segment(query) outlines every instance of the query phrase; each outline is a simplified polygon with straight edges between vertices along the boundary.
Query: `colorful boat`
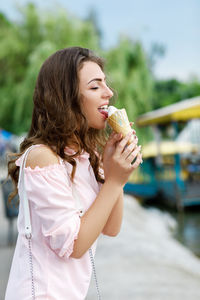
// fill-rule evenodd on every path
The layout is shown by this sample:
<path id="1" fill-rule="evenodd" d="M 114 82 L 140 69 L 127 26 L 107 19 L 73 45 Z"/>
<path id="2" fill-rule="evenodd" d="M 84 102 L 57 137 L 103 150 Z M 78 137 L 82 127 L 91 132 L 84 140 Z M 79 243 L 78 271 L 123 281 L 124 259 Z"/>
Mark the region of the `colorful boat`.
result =
<path id="1" fill-rule="evenodd" d="M 199 186 L 200 178 L 200 96 L 195 98 L 184 100 L 172 105 L 153 111 L 147 113 L 138 117 L 136 124 L 141 127 L 148 126 L 152 127 L 154 134 L 154 141 L 147 144 L 142 147 L 143 159 L 143 165 L 132 173 L 129 181 L 125 186 L 124 191 L 142 199 L 145 202 L 152 202 L 166 205 L 170 207 L 181 209 L 188 206 L 200 205 L 200 190 Z M 166 141 L 162 136 L 168 132 L 168 138 Z M 181 131 L 180 129 L 184 124 L 184 127 Z"/>

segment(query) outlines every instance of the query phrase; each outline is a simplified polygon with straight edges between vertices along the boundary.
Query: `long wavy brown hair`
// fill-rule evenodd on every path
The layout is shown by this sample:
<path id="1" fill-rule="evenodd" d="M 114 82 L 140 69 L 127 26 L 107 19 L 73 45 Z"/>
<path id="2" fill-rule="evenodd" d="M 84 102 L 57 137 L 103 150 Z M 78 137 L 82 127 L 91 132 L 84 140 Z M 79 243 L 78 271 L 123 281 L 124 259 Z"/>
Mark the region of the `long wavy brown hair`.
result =
<path id="1" fill-rule="evenodd" d="M 81 110 L 79 87 L 79 78 L 78 74 L 84 62 L 91 61 L 97 63 L 103 71 L 104 69 L 104 63 L 103 59 L 97 56 L 89 49 L 78 47 L 73 47 L 60 50 L 49 57 L 43 64 L 41 68 L 37 79 L 33 97 L 33 109 L 31 126 L 27 136 L 20 146 L 20 153 L 13 153 L 9 156 L 8 167 L 8 176 L 10 175 L 15 187 L 14 192 L 10 194 L 9 201 L 18 193 L 17 186 L 19 174 L 19 167 L 15 165 L 15 161 L 24 153 L 26 149 L 32 145 L 39 144 L 45 144 L 64 160 L 68 162 L 73 166 L 72 170 L 71 179 L 73 180 L 76 169 L 76 162 L 75 158 L 85 151 L 90 154 L 90 162 L 94 172 L 97 181 L 103 183 L 104 181 L 99 171 L 101 163 L 102 151 L 106 141 L 106 135 L 105 130 L 100 130 L 89 128 L 87 121 Z M 74 155 L 69 155 L 64 152 L 65 147 L 74 145 L 77 150 Z"/>

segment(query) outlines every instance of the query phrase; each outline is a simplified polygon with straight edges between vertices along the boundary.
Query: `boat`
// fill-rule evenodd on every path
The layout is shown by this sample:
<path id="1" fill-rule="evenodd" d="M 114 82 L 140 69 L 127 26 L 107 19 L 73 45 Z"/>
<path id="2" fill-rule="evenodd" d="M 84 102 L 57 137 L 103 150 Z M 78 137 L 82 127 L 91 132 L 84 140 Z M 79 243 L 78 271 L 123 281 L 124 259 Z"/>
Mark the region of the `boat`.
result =
<path id="1" fill-rule="evenodd" d="M 142 146 L 143 164 L 131 174 L 129 181 L 124 188 L 125 193 L 131 194 L 139 198 L 144 203 L 153 203 L 159 205 L 165 205 L 171 208 L 181 210 L 187 207 L 196 206 L 200 206 L 200 189 L 199 185 L 200 179 L 200 97 L 190 98 L 171 105 L 149 112 L 138 117 L 135 124 L 139 127 L 151 126 L 154 134 L 154 140 Z"/>

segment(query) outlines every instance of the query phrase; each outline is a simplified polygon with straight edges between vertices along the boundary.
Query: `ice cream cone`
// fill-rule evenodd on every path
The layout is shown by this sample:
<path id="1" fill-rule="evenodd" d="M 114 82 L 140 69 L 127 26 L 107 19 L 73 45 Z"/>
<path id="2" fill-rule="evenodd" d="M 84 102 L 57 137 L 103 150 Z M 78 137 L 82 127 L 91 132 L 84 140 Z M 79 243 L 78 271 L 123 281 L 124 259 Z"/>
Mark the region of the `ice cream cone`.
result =
<path id="1" fill-rule="evenodd" d="M 114 131 L 118 133 L 122 133 L 123 137 L 124 137 L 131 131 L 132 131 L 128 118 L 127 114 L 125 109 L 117 110 L 117 109 L 108 117 L 107 121 L 110 126 L 111 126 Z M 132 141 L 133 143 L 134 136 L 132 135 L 128 142 L 129 145 Z"/>

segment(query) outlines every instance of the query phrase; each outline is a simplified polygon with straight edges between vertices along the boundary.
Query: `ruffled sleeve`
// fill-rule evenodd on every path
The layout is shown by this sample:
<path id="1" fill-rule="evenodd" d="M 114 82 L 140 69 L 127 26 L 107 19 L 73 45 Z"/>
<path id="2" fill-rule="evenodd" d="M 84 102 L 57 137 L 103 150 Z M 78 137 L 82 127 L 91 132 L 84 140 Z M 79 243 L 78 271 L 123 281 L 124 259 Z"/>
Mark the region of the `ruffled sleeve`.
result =
<path id="1" fill-rule="evenodd" d="M 71 184 L 68 175 L 64 166 L 60 164 L 56 164 L 42 168 L 36 167 L 35 169 L 25 168 L 25 181 L 27 194 L 33 210 L 32 217 L 35 214 L 40 223 L 42 235 L 44 236 L 50 248 L 59 256 L 68 258 L 73 251 L 74 240 L 77 239 L 80 226 L 80 220 L 79 211 L 76 207 L 75 199 L 73 199 Z"/>

